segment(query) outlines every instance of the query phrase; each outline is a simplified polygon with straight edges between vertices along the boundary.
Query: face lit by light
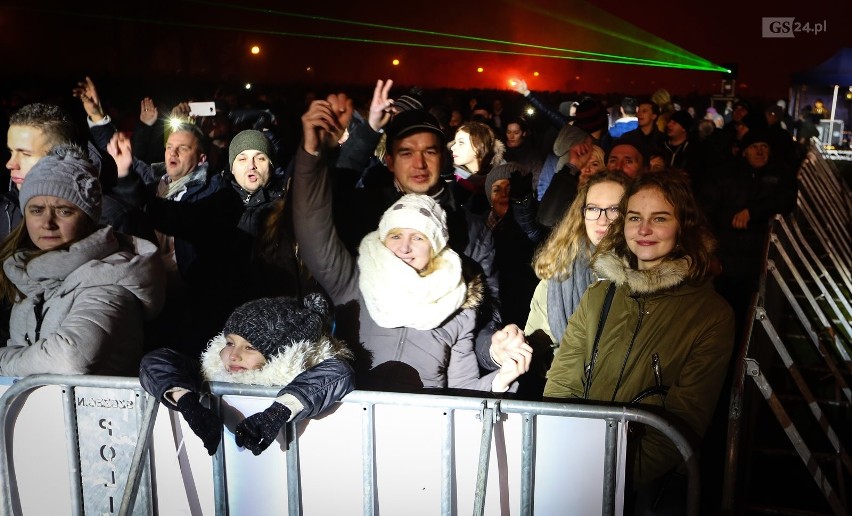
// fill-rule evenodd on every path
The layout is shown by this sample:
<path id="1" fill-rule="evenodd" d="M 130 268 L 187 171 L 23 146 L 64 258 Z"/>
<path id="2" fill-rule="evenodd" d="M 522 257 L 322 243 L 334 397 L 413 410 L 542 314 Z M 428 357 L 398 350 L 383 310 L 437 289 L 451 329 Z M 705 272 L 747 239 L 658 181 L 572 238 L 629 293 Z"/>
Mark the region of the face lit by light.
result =
<path id="1" fill-rule="evenodd" d="M 431 244 L 426 236 L 416 230 L 407 228 L 395 228 L 389 231 L 384 241 L 384 245 L 405 263 L 417 271 L 423 271 L 428 265 L 432 257 L 432 249 Z"/>
<path id="2" fill-rule="evenodd" d="M 636 177 L 642 166 L 642 157 L 638 150 L 631 145 L 627 145 L 621 144 L 612 148 L 607 163 L 607 169 L 611 171 L 622 171 L 630 177 Z"/>
<path id="3" fill-rule="evenodd" d="M 25 177 L 34 164 L 48 153 L 51 147 L 50 143 L 42 130 L 31 126 L 19 125 L 11 125 L 7 133 L 7 145 L 10 153 L 10 157 L 5 166 L 10 172 L 11 180 L 19 190 Z"/>
<path id="4" fill-rule="evenodd" d="M 474 172 L 478 172 L 478 164 L 476 154 L 471 143 L 470 134 L 465 131 L 461 130 L 456 132 L 455 139 L 451 147 L 453 157 L 454 165 L 461 167 L 463 166 Z"/>
<path id="5" fill-rule="evenodd" d="M 228 334 L 226 337 L 226 344 L 220 352 L 220 357 L 226 370 L 233 373 L 243 371 L 260 369 L 267 363 L 266 358 L 244 338 L 235 334 Z"/>
<path id="6" fill-rule="evenodd" d="M 239 185 L 248 192 L 254 192 L 263 187 L 268 183 L 270 176 L 270 171 L 271 165 L 268 157 L 265 153 L 254 150 L 245 150 L 237 155 L 232 166 L 232 174 Z"/>
<path id="7" fill-rule="evenodd" d="M 639 270 L 644 270 L 655 266 L 662 262 L 676 247 L 679 228 L 679 223 L 675 216 L 675 209 L 665 198 L 660 190 L 654 188 L 646 188 L 632 195 L 628 200 L 625 218 L 624 235 L 629 249 L 636 257 Z"/>
<path id="8" fill-rule="evenodd" d="M 24 216 L 27 232 L 32 242 L 41 250 L 48 250 L 79 241 L 91 234 L 95 226 L 94 222 L 78 207 L 67 200 L 58 197 L 45 195 L 32 197 L 28 201 L 24 211 Z"/>
<path id="9" fill-rule="evenodd" d="M 586 196 L 585 207 L 595 207 L 606 209 L 617 208 L 625 192 L 624 188 L 621 184 L 611 181 L 605 181 L 592 185 L 589 189 Z M 608 218 L 607 213 L 602 212 L 597 220 L 590 220 L 584 219 L 585 225 L 586 233 L 591 243 L 596 247 L 606 234 L 609 227 L 612 221 Z"/>
<path id="10" fill-rule="evenodd" d="M 510 148 L 517 148 L 523 143 L 523 139 L 525 135 L 520 125 L 516 123 L 509 123 L 506 128 L 506 146 Z"/>
<path id="11" fill-rule="evenodd" d="M 440 188 L 439 182 L 442 156 L 438 136 L 430 132 L 420 132 L 405 137 L 398 141 L 393 142 L 391 151 L 385 157 L 387 167 L 393 174 L 396 182 L 405 193 L 435 194 Z"/>
<path id="12" fill-rule="evenodd" d="M 206 160 L 206 156 L 200 152 L 199 143 L 195 135 L 188 131 L 178 131 L 170 134 L 166 143 L 165 156 L 166 173 L 173 180 L 179 179 L 191 173 L 198 165 Z"/>

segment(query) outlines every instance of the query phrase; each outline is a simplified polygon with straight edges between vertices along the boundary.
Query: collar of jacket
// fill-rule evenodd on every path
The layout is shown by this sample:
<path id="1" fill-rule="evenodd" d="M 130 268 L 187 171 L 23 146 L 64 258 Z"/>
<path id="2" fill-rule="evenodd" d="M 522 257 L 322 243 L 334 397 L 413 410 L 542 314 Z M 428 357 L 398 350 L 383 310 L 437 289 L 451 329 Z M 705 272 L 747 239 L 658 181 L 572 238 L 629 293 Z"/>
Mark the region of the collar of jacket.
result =
<path id="1" fill-rule="evenodd" d="M 607 253 L 594 258 L 592 266 L 595 273 L 614 282 L 618 286 L 626 285 L 631 293 L 641 295 L 652 294 L 678 286 L 686 281 L 689 268 L 689 258 L 667 259 L 658 265 L 646 270 L 633 269 L 625 258 L 621 258 L 612 253 Z"/>
<path id="2" fill-rule="evenodd" d="M 269 386 L 284 386 L 290 383 L 297 375 L 329 358 L 335 358 L 343 360 L 351 360 L 353 355 L 345 343 L 332 337 L 324 337 L 318 342 L 291 342 L 278 353 L 270 358 L 263 368 L 232 373 L 225 371 L 220 355 L 227 342 L 226 336 L 221 333 L 209 341 L 207 349 L 201 354 L 201 371 L 206 381 L 214 381 Z"/>
<path id="3" fill-rule="evenodd" d="M 244 205 L 249 206 L 256 206 L 270 202 L 282 197 L 284 193 L 284 189 L 279 180 L 274 175 L 265 186 L 253 192 L 249 192 L 240 186 L 235 179 L 231 179 L 231 185 L 239 195 Z"/>

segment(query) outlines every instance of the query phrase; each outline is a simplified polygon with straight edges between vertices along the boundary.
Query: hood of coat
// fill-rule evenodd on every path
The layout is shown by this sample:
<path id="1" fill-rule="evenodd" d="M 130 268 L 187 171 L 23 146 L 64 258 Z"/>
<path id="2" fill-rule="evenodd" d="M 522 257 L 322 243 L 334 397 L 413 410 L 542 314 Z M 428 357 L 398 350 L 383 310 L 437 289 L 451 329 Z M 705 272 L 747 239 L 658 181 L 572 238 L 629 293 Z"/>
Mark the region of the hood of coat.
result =
<path id="1" fill-rule="evenodd" d="M 666 260 L 654 267 L 644 270 L 638 270 L 631 268 L 627 260 L 610 253 L 594 257 L 592 267 L 595 273 L 612 281 L 617 285 L 626 285 L 632 293 L 642 295 L 651 294 L 675 287 L 685 282 L 689 268 L 689 260 L 685 258 Z"/>
<path id="2" fill-rule="evenodd" d="M 152 316 L 159 312 L 165 296 L 165 273 L 155 245 L 146 240 L 114 233 L 109 225 L 98 230 L 64 250 L 50 251 L 25 263 L 23 252 L 16 253 L 3 264 L 6 275 L 26 297 L 42 294 L 46 300 L 56 296 L 64 296 L 77 289 L 94 287 L 115 286 L 123 287 L 139 299 L 148 316 Z"/>
<path id="3" fill-rule="evenodd" d="M 486 285 L 482 274 L 475 274 L 471 279 L 465 278 L 467 291 L 465 299 L 461 308 L 466 309 L 477 309 L 484 301 Z"/>
<path id="4" fill-rule="evenodd" d="M 225 369 L 220 354 L 227 341 L 222 333 L 211 339 L 201 357 L 201 371 L 205 381 L 213 381 L 268 386 L 284 386 L 290 383 L 297 375 L 329 358 L 334 358 L 351 361 L 353 354 L 344 343 L 332 337 L 324 337 L 320 342 L 311 342 L 305 341 L 293 342 L 282 351 L 272 356 L 262 368 L 231 373 Z"/>

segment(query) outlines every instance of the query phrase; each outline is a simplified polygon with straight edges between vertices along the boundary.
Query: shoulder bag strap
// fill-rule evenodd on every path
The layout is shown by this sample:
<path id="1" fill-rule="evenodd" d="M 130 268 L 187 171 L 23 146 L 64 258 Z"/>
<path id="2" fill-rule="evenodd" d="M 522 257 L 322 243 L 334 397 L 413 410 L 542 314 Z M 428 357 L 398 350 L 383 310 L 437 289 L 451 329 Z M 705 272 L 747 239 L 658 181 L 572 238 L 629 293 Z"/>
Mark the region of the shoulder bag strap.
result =
<path id="1" fill-rule="evenodd" d="M 586 380 L 584 388 L 584 399 L 588 399 L 592 382 L 592 376 L 594 367 L 598 352 L 599 342 L 612 302 L 616 288 L 615 283 L 610 282 L 602 308 L 593 346 L 589 364 L 586 368 Z"/>

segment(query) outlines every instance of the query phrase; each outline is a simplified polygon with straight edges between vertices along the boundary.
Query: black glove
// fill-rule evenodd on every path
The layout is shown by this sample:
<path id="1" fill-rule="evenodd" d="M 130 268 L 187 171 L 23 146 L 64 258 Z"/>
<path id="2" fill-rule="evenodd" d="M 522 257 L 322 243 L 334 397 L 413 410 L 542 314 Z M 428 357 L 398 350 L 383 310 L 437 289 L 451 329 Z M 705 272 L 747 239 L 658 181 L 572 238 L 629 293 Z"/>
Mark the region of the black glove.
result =
<path id="1" fill-rule="evenodd" d="M 249 449 L 256 456 L 265 450 L 275 439 L 283 426 L 290 417 L 291 412 L 286 406 L 275 401 L 271 406 L 262 412 L 249 416 L 236 426 L 235 433 L 235 441 L 237 445 Z"/>
<path id="2" fill-rule="evenodd" d="M 523 200 L 532 193 L 532 174 L 523 174 L 519 171 L 515 171 L 510 174 L 509 182 L 510 188 L 510 199 L 515 200 Z"/>
<path id="3" fill-rule="evenodd" d="M 210 410 L 204 407 L 200 404 L 198 394 L 194 392 L 187 392 L 176 402 L 177 409 L 182 415 L 193 431 L 202 441 L 209 455 L 213 455 L 218 447 L 222 434 L 222 423 L 218 417 Z"/>

